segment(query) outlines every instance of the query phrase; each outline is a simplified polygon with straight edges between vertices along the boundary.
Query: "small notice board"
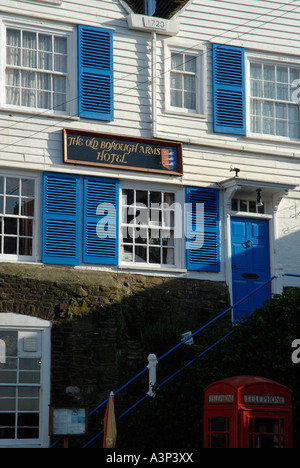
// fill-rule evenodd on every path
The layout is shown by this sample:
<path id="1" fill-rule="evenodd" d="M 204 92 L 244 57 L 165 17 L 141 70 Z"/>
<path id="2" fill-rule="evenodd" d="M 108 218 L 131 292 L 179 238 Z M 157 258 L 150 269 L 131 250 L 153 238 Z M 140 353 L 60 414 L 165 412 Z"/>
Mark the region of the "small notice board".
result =
<path id="1" fill-rule="evenodd" d="M 82 435 L 87 432 L 87 422 L 88 416 L 86 407 L 54 407 L 50 406 L 50 435 L 57 436 Z"/>

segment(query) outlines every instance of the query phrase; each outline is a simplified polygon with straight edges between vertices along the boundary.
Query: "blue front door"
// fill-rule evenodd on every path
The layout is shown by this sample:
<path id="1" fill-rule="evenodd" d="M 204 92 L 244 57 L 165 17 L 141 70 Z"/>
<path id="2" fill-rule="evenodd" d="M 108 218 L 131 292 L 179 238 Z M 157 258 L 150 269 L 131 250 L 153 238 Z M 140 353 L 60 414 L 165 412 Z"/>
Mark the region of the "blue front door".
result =
<path id="1" fill-rule="evenodd" d="M 231 218 L 231 247 L 233 304 L 235 304 L 251 292 L 270 279 L 269 235 L 268 221 L 244 218 Z M 237 305 L 233 310 L 233 321 L 237 321 L 246 318 L 253 313 L 255 309 L 261 307 L 265 299 L 271 298 L 271 291 L 270 284 L 268 284 L 246 300 Z"/>

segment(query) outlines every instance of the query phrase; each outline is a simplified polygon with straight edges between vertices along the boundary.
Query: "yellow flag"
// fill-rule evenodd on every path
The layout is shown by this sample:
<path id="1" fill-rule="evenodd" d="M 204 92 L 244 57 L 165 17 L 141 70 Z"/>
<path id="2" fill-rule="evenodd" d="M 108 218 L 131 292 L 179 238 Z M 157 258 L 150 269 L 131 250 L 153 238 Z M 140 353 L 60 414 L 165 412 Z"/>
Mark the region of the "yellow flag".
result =
<path id="1" fill-rule="evenodd" d="M 105 414 L 104 423 L 104 429 L 103 448 L 115 448 L 117 434 L 116 425 L 114 406 L 114 395 L 111 391 Z"/>

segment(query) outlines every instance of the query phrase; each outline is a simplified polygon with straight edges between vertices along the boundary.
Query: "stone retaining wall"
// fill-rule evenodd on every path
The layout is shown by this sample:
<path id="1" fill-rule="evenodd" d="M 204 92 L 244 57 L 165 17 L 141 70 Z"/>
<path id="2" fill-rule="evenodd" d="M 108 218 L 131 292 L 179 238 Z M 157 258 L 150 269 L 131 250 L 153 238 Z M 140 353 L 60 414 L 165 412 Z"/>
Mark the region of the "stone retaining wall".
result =
<path id="1" fill-rule="evenodd" d="M 124 273 L 107 272 L 24 264 L 0 264 L 0 312 L 11 312 L 39 317 L 53 322 L 52 335 L 51 403 L 55 405 L 83 405 L 94 407 L 107 397 L 109 391 L 117 389 L 147 365 L 147 356 L 149 351 L 159 355 L 159 349 L 145 349 L 145 335 L 150 326 L 158 326 L 166 335 L 162 337 L 164 344 L 168 350 L 173 346 L 172 340 L 175 329 L 183 332 L 194 331 L 227 308 L 229 303 L 228 289 L 224 283 L 200 280 L 180 279 Z M 227 328 L 231 326 L 229 313 L 220 326 Z M 147 391 L 147 375 L 140 384 Z M 140 389 L 133 386 L 132 393 L 139 393 Z"/>

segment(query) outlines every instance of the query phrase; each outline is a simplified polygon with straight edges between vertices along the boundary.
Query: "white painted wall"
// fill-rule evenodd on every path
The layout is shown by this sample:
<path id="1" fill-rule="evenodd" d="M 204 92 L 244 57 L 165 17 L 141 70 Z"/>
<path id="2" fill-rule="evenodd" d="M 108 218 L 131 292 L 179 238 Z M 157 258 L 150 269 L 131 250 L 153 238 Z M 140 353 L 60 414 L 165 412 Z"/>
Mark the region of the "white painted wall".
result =
<path id="1" fill-rule="evenodd" d="M 294 206 L 300 203 L 300 142 L 217 134 L 212 132 L 212 96 L 211 43 L 215 42 L 245 47 L 247 54 L 269 55 L 276 59 L 282 57 L 300 64 L 300 1 L 287 2 L 250 0 L 243 4 L 236 0 L 191 1 L 173 18 L 180 22 L 180 33 L 174 37 L 156 35 L 156 74 L 157 138 L 183 142 L 184 176 L 180 178 L 134 172 L 76 166 L 64 165 L 62 157 L 62 128 L 69 128 L 149 138 L 153 136 L 152 117 L 151 32 L 134 31 L 127 28 L 127 12 L 118 0 L 89 0 L 82 4 L 81 0 L 63 0 L 61 4 L 48 0 L 1 0 L 0 34 L 3 38 L 3 21 L 15 19 L 74 30 L 74 45 L 76 27 L 78 23 L 114 29 L 114 72 L 115 118 L 113 122 L 103 122 L 79 119 L 75 115 L 47 117 L 41 113 L 8 111 L 0 105 L 0 165 L 3 170 L 28 170 L 38 174 L 48 169 L 59 171 L 117 177 L 134 181 L 174 183 L 178 185 L 189 185 L 217 187 L 225 179 L 231 177 L 230 165 L 238 166 L 242 177 L 297 185 L 296 189 L 281 204 L 278 211 L 276 226 L 279 242 L 275 254 L 274 263 L 282 261 L 288 270 L 300 271 L 300 253 L 297 248 L 300 240 L 299 219 L 289 216 Z M 166 112 L 167 70 L 166 52 L 170 46 L 201 51 L 204 70 L 204 109 L 202 116 L 180 115 Z M 222 252 L 224 252 L 225 238 L 222 230 Z M 3 103 L 3 76 L 1 75 L 1 90 Z M 3 64 L 0 58 L 0 71 Z"/>

